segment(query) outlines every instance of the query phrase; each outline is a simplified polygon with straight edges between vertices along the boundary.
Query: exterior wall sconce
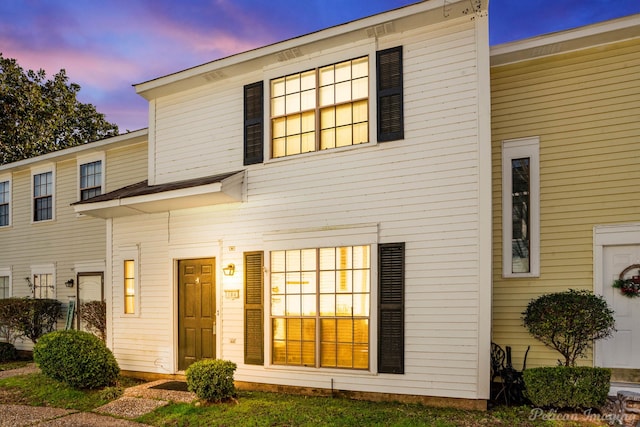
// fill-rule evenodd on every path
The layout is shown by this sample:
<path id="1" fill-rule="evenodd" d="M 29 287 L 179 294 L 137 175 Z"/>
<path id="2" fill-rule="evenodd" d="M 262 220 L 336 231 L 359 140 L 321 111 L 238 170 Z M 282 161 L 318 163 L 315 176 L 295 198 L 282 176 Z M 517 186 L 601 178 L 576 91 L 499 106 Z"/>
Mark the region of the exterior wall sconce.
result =
<path id="1" fill-rule="evenodd" d="M 70 279 L 65 282 L 65 286 L 69 288 L 72 288 L 74 285 L 74 279 L 72 278 Z"/>
<path id="2" fill-rule="evenodd" d="M 229 263 L 227 267 L 225 267 L 222 269 L 225 276 L 233 276 L 235 272 L 235 266 L 233 263 Z"/>

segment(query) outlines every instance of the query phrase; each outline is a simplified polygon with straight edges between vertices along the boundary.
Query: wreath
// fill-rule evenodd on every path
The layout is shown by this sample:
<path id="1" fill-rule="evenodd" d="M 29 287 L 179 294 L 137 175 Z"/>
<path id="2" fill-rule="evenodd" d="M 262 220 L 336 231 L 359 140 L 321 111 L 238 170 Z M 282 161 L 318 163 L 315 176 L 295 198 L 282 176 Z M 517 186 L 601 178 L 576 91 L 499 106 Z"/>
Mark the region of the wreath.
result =
<path id="1" fill-rule="evenodd" d="M 640 264 L 633 264 L 625 269 L 621 272 L 618 279 L 614 281 L 612 286 L 617 289 L 625 296 L 631 298 L 640 297 Z M 634 269 L 639 269 L 639 275 L 633 276 L 630 278 L 625 279 L 625 274 Z"/>

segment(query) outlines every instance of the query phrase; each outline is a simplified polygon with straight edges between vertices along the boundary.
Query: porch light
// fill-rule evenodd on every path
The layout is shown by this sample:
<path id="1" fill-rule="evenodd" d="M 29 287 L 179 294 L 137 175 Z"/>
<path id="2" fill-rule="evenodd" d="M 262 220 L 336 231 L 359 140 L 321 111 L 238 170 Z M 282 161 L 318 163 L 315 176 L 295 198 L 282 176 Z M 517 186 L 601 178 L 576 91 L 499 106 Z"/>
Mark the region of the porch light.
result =
<path id="1" fill-rule="evenodd" d="M 233 263 L 229 263 L 227 267 L 225 267 L 222 269 L 225 276 L 233 276 L 235 272 L 235 266 Z"/>
<path id="2" fill-rule="evenodd" d="M 72 278 L 70 279 L 65 282 L 65 286 L 69 288 L 72 288 L 74 285 L 74 279 Z"/>

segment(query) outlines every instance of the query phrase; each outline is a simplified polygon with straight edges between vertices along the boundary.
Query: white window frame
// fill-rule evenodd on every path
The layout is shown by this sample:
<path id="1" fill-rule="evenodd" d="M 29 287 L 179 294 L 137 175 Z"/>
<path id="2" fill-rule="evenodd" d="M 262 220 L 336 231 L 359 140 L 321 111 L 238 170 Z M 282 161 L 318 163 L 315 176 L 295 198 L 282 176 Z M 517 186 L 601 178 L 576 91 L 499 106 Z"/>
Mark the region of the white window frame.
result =
<path id="1" fill-rule="evenodd" d="M 7 298 L 11 297 L 13 295 L 12 282 L 12 272 L 11 268 L 0 268 L 0 277 L 8 277 L 8 294 Z"/>
<path id="2" fill-rule="evenodd" d="M 31 295 L 35 298 L 35 287 L 34 276 L 37 275 L 49 274 L 52 275 L 52 281 L 53 287 L 52 294 L 49 299 L 56 299 L 57 295 L 57 288 L 56 284 L 57 282 L 55 264 L 44 264 L 42 265 L 32 265 L 30 269 L 31 271 L 30 282 L 33 287 L 30 291 L 31 291 Z"/>
<path id="3" fill-rule="evenodd" d="M 105 159 L 106 157 L 104 152 L 99 152 L 85 155 L 77 157 L 76 162 L 77 175 L 76 197 L 79 202 L 81 199 L 81 194 L 82 190 L 81 185 L 81 166 L 86 164 L 101 161 L 101 180 L 100 184 L 101 188 L 101 194 L 104 194 L 106 191 L 105 183 L 106 181 L 105 177 L 106 173 L 106 164 Z"/>
<path id="4" fill-rule="evenodd" d="M 292 61 L 286 61 L 284 66 L 281 62 L 265 68 L 263 102 L 263 114 L 265 126 L 264 131 L 263 157 L 265 163 L 277 162 L 317 155 L 359 149 L 377 144 L 376 130 L 377 126 L 377 110 L 376 87 L 377 82 L 376 63 L 376 45 L 370 40 L 358 43 L 347 49 L 341 49 L 331 50 L 321 57 L 308 58 Z M 368 55 L 369 69 L 368 107 L 369 121 L 369 141 L 364 143 L 322 150 L 312 151 L 294 155 L 279 157 L 272 157 L 271 100 L 271 80 L 312 69 L 318 69 L 333 64 L 358 58 Z"/>
<path id="5" fill-rule="evenodd" d="M 51 164 L 37 167 L 31 169 L 30 185 L 31 203 L 30 218 L 30 222 L 33 224 L 45 223 L 53 221 L 56 219 L 56 174 L 55 165 Z M 36 221 L 34 220 L 35 206 L 34 181 L 34 175 L 51 172 L 52 176 L 52 190 L 51 194 L 52 200 L 52 215 L 51 219 Z"/>
<path id="6" fill-rule="evenodd" d="M 7 200 L 8 208 L 8 224 L 6 225 L 0 225 L 0 228 L 10 227 L 12 224 L 12 198 L 13 192 L 12 179 L 11 175 L 0 175 L 0 183 L 4 182 L 8 182 L 9 191 L 8 202 Z"/>
<path id="7" fill-rule="evenodd" d="M 502 273 L 503 278 L 540 277 L 540 173 L 539 150 L 539 137 L 524 138 L 502 141 Z M 512 187 L 512 178 L 511 163 L 513 159 L 529 158 L 530 177 L 530 204 L 529 209 L 530 225 L 529 272 L 517 273 L 512 272 L 512 208 L 513 208 L 511 191 Z"/>
<path id="8" fill-rule="evenodd" d="M 115 269 L 115 278 L 118 279 L 113 281 L 119 289 L 117 294 L 122 305 L 120 309 L 118 310 L 120 317 L 140 317 L 140 311 L 140 249 L 138 245 L 120 248 L 118 259 Z M 125 313 L 125 294 L 124 271 L 124 262 L 128 260 L 134 260 L 134 309 L 133 313 Z"/>

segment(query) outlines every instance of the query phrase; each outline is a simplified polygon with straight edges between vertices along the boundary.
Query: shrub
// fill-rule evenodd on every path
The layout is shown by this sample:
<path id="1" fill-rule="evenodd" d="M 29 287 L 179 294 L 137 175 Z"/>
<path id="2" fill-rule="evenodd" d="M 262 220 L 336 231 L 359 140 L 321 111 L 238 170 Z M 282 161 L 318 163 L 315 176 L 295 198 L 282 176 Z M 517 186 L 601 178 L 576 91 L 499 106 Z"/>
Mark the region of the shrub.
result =
<path id="1" fill-rule="evenodd" d="M 218 402 L 236 396 L 233 374 L 238 365 L 230 361 L 215 359 L 204 359 L 191 364 L 186 371 L 186 376 L 188 389 L 193 392 L 201 399 L 213 402 Z"/>
<path id="2" fill-rule="evenodd" d="M 34 359 L 44 375 L 67 384 L 74 388 L 83 389 L 97 388 L 115 384 L 119 371 L 118 365 L 112 353 L 99 338 L 88 332 L 73 330 L 63 330 L 49 333 L 40 338 L 34 347 L 33 353 Z"/>
<path id="3" fill-rule="evenodd" d="M 81 319 L 86 325 L 87 329 L 95 334 L 105 342 L 106 336 L 106 302 L 95 300 L 93 301 L 83 302 L 80 307 Z"/>
<path id="4" fill-rule="evenodd" d="M 593 340 L 609 337 L 615 330 L 615 322 L 612 311 L 603 298 L 583 290 L 570 290 L 563 292 L 543 295 L 531 301 L 523 314 L 524 325 L 533 336 L 547 346 L 560 352 L 564 357 L 564 366 L 575 366 L 577 357 L 585 357 L 586 352 L 591 346 Z"/>
<path id="5" fill-rule="evenodd" d="M 527 369 L 523 373 L 526 388 L 525 395 L 534 405 L 541 407 L 551 407 L 559 409 L 566 408 L 578 409 L 583 408 L 599 408 L 605 404 L 609 390 L 611 373 L 610 369 L 594 367 L 575 367 L 558 366 L 554 367 L 543 367 Z"/>
<path id="6" fill-rule="evenodd" d="M 34 343 L 43 335 L 54 330 L 58 319 L 62 316 L 61 302 L 51 299 L 10 298 L 0 300 L 0 321 L 4 326 L 9 328 L 15 333 L 15 337 L 25 337 L 29 339 Z"/>
<path id="7" fill-rule="evenodd" d="M 0 362 L 4 362 L 15 361 L 18 357 L 16 349 L 14 345 L 10 343 L 4 342 L 0 342 Z"/>

